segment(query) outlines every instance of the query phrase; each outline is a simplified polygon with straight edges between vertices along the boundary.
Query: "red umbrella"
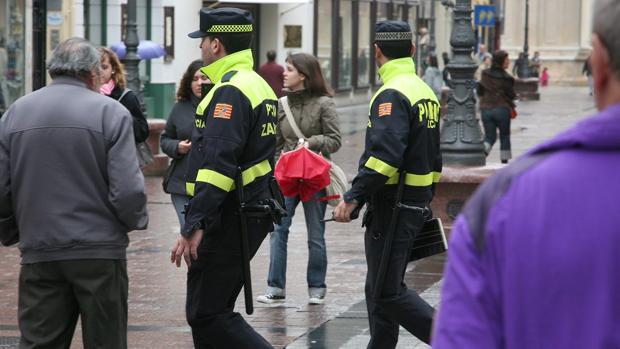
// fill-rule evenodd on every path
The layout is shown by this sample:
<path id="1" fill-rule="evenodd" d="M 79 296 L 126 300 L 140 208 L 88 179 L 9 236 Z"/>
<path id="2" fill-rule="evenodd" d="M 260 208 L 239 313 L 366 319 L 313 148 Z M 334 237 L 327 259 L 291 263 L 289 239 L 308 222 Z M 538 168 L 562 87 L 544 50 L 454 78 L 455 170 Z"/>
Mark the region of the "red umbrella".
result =
<path id="1" fill-rule="evenodd" d="M 330 184 L 330 178 L 329 171 L 332 165 L 321 156 L 304 147 L 295 150 L 283 153 L 275 167 L 275 176 L 279 184 L 284 195 L 289 197 L 300 196 L 301 201 L 305 202 L 311 200 L 313 195 Z"/>

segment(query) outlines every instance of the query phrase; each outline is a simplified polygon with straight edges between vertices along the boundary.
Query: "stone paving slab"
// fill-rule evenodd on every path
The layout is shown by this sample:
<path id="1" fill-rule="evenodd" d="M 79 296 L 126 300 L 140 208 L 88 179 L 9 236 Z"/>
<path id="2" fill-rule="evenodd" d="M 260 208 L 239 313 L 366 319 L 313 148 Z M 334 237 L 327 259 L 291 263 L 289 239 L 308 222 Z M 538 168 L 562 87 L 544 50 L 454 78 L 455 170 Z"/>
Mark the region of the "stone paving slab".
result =
<path id="1" fill-rule="evenodd" d="M 287 349 L 319 349 L 323 348 L 346 349 L 352 349 L 365 348 L 370 340 L 366 304 L 363 299 L 344 312 L 286 346 Z M 439 303 L 439 294 L 441 283 L 440 279 L 445 261 L 445 254 L 441 254 L 410 264 L 407 269 L 405 276 L 405 281 L 409 287 L 419 292 L 422 297 L 434 307 Z M 415 338 L 407 331 L 401 327 L 399 334 L 399 342 L 397 348 L 430 348 Z M 425 275 L 422 280 L 418 275 Z"/>

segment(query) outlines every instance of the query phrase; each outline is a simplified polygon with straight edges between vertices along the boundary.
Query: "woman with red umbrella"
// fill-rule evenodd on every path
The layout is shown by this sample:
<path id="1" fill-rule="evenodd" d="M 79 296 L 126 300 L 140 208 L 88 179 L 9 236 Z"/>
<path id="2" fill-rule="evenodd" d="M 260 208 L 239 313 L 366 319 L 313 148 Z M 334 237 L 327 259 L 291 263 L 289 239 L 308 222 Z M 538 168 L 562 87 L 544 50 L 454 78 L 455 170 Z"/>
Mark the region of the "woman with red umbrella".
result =
<path id="1" fill-rule="evenodd" d="M 288 57 L 284 76 L 285 97 L 280 100 L 277 133 L 277 144 L 276 155 L 283 151 L 292 151 L 298 147 L 298 137 L 287 117 L 283 103 L 288 103 L 292 118 L 304 137 L 303 145 L 327 158 L 339 149 L 341 145 L 338 116 L 335 105 L 332 99 L 318 61 L 314 56 L 302 52 Z M 309 304 L 322 304 L 326 293 L 325 279 L 327 266 L 327 258 L 324 235 L 325 231 L 325 223 L 320 221 L 324 218 L 327 203 L 316 199 L 325 196 L 325 189 L 317 192 L 311 200 L 302 202 L 308 233 L 309 260 L 307 270 L 307 278 L 309 297 Z M 260 303 L 277 303 L 285 301 L 287 246 L 289 231 L 296 208 L 300 201 L 300 196 L 284 198 L 288 216 L 282 219 L 281 225 L 276 225 L 270 240 L 270 263 L 267 292 L 256 299 Z"/>

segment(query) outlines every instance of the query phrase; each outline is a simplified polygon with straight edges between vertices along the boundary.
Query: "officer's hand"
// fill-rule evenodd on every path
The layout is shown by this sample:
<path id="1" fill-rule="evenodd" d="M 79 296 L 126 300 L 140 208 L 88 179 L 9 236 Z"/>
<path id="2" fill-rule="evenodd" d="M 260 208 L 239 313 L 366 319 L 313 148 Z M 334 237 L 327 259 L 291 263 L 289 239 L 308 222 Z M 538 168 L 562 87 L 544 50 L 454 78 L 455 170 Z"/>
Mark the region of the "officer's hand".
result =
<path id="1" fill-rule="evenodd" d="M 350 222 L 351 220 L 351 214 L 355 209 L 357 206 L 357 204 L 352 202 L 348 203 L 343 201 L 339 203 L 339 204 L 336 208 L 333 213 L 333 217 L 335 221 L 340 222 Z"/>
<path id="2" fill-rule="evenodd" d="M 183 257 L 187 266 L 190 267 L 192 260 L 196 260 L 198 257 L 197 249 L 201 242 L 204 234 L 204 230 L 199 229 L 194 231 L 192 235 L 189 239 L 183 236 L 179 236 L 175 244 L 172 249 L 171 254 L 171 263 L 176 263 L 177 267 L 181 267 L 181 257 Z"/>
<path id="3" fill-rule="evenodd" d="M 180 155 L 186 154 L 190 151 L 191 147 L 191 141 L 187 140 L 183 140 L 179 142 L 177 146 L 177 150 L 178 154 L 182 154 Z"/>

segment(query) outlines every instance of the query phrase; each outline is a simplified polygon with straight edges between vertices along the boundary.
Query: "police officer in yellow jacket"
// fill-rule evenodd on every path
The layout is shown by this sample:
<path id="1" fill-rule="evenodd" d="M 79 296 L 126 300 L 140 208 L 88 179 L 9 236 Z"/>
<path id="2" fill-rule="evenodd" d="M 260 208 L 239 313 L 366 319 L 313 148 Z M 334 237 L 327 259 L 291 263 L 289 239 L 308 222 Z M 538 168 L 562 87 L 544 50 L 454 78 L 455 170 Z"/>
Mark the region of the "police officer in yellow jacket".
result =
<path id="1" fill-rule="evenodd" d="M 363 202 L 367 202 L 365 246 L 368 269 L 365 287 L 371 337 L 368 348 L 395 348 L 400 325 L 424 342 L 429 344 L 433 309 L 412 290 L 408 290 L 403 279 L 414 237 L 420 231 L 429 212 L 428 206 L 433 196 L 435 183 L 439 180 L 442 165 L 439 144 L 439 104 L 433 91 L 417 75 L 412 57 L 415 48 L 412 43 L 412 33 L 407 23 L 398 21 L 383 21 L 376 24 L 375 56 L 383 84 L 371 101 L 364 153 L 360 159 L 359 170 L 351 189 L 344 196 L 344 201 L 334 210 L 334 220 L 347 223 L 354 209 Z M 405 180 L 399 207 L 408 207 L 399 211 L 383 285 L 378 298 L 373 297 L 386 234 L 390 223 L 395 205 L 396 189 L 401 178 Z"/>
<path id="2" fill-rule="evenodd" d="M 249 325 L 239 313 L 233 312 L 236 299 L 242 287 L 239 201 L 237 191 L 243 190 L 245 203 L 251 204 L 273 197 L 270 186 L 276 142 L 277 98 L 267 83 L 253 71 L 253 57 L 250 48 L 253 26 L 251 13 L 234 8 L 202 9 L 200 13 L 200 30 L 189 34 L 190 38 L 200 38 L 203 62 L 207 65 L 201 70 L 215 85 L 199 104 L 196 113 L 196 125 L 190 154 L 187 190 L 192 197 L 186 209 L 186 222 L 172 251 L 171 260 L 179 266 L 183 257 L 188 266 L 186 311 L 196 348 L 271 348 L 272 346 Z M 264 214 L 247 217 L 249 253 L 253 256 L 274 224 L 270 216 Z M 241 176 L 242 188 L 235 184 L 237 176 Z"/>

